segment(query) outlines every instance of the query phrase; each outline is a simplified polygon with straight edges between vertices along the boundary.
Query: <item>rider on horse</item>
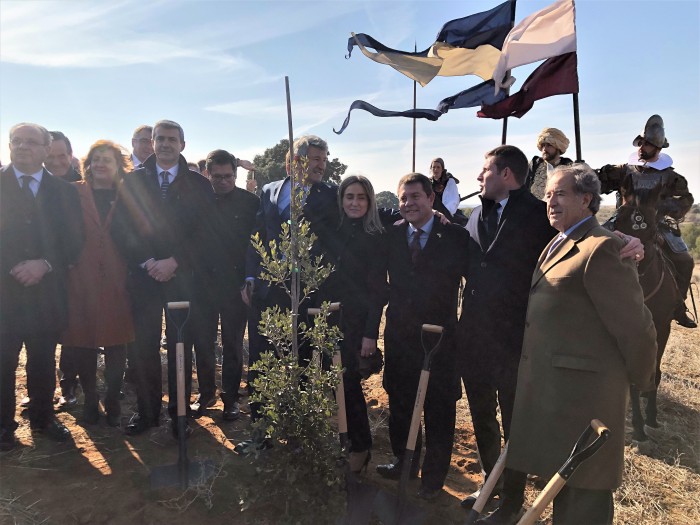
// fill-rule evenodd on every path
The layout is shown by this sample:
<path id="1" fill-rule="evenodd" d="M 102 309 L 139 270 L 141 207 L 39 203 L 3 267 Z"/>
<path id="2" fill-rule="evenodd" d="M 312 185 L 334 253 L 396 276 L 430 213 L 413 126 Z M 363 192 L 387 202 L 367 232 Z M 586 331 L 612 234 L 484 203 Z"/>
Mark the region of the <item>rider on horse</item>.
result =
<path id="1" fill-rule="evenodd" d="M 682 239 L 679 224 L 693 204 L 693 196 L 689 191 L 686 179 L 673 169 L 671 157 L 660 150 L 669 146 L 665 136 L 663 121 L 659 115 L 652 115 L 647 121 L 643 134 L 636 137 L 632 144 L 639 149 L 631 155 L 628 163 L 621 165 L 607 165 L 597 170 L 602 186 L 602 193 L 619 191 L 625 180 L 631 177 L 631 186 L 635 191 L 652 189 L 658 186 L 662 186 L 657 212 L 657 220 L 660 234 L 664 237 L 663 252 L 673 263 L 681 299 L 675 312 L 674 319 L 682 326 L 689 328 L 697 328 L 697 323 L 688 316 L 685 300 L 691 280 L 694 263 L 686 245 Z M 621 205 L 618 192 L 618 206 Z"/>

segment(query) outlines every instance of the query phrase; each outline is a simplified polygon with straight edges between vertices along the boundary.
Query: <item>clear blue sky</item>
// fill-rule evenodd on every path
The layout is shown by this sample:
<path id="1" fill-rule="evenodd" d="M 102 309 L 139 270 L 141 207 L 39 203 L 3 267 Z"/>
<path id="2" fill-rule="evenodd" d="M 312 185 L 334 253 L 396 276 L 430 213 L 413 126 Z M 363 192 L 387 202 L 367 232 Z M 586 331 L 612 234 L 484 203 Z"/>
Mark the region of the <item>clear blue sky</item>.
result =
<path id="1" fill-rule="evenodd" d="M 398 178 L 411 170 L 411 119 L 381 118 L 356 110 L 344 135 L 336 136 L 331 129 L 340 127 L 351 102 L 360 98 L 384 109 L 405 110 L 412 106 L 412 81 L 390 68 L 371 61 L 356 50 L 350 60 L 344 59 L 349 32 L 365 32 L 391 47 L 408 50 L 429 47 L 444 22 L 495 7 L 501 0 L 443 1 L 228 1 L 184 0 L 63 1 L 0 0 L 0 129 L 2 161 L 8 163 L 7 134 L 14 122 L 31 121 L 66 132 L 80 157 L 95 140 L 108 137 L 128 147 L 134 127 L 168 117 L 184 126 L 186 142 L 185 157 L 196 162 L 214 148 L 224 148 L 248 160 L 287 136 L 284 76 L 290 76 L 295 136 L 314 132 L 329 141 L 331 154 L 349 166 L 347 173 L 362 173 L 372 180 L 377 190 L 394 189 Z M 700 4 L 699 0 L 578 0 L 577 26 L 583 158 L 593 166 L 625 162 L 633 149 L 631 143 L 652 113 L 663 116 L 675 168 L 688 179 L 697 201 L 700 197 Z M 475 118 L 476 108 L 453 110 L 436 122 L 418 121 L 417 170 L 427 173 L 431 157 L 443 156 L 449 170 L 459 178 L 462 195 L 474 191 L 484 152 L 500 143 L 501 121 Z M 575 157 L 571 95 L 540 100 L 522 119 L 509 119 L 508 142 L 522 148 L 529 157 L 535 154 L 535 138 L 544 126 L 560 127 L 573 141 L 567 156 Z M 437 78 L 418 92 L 418 107 L 435 108 L 439 100 L 481 82 L 476 76 Z M 551 3 L 547 0 L 519 0 L 515 22 Z M 536 65 L 515 68 L 516 91 Z"/>

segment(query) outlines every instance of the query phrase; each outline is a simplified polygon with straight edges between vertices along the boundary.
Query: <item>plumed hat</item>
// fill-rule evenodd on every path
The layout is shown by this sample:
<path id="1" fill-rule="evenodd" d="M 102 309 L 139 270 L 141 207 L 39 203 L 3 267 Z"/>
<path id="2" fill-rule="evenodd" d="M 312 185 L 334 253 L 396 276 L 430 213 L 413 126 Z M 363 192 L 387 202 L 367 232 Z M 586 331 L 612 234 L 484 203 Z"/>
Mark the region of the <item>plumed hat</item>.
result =
<path id="1" fill-rule="evenodd" d="M 562 131 L 556 128 L 546 128 L 538 135 L 537 142 L 537 149 L 541 150 L 544 144 L 550 144 L 557 148 L 562 154 L 565 153 L 569 146 L 570 142 L 569 140 Z"/>
<path id="2" fill-rule="evenodd" d="M 663 121 L 659 115 L 652 115 L 648 120 L 645 126 L 643 134 L 636 137 L 633 142 L 633 146 L 638 147 L 645 141 L 653 145 L 658 148 L 667 148 L 669 144 L 666 139 Z"/>

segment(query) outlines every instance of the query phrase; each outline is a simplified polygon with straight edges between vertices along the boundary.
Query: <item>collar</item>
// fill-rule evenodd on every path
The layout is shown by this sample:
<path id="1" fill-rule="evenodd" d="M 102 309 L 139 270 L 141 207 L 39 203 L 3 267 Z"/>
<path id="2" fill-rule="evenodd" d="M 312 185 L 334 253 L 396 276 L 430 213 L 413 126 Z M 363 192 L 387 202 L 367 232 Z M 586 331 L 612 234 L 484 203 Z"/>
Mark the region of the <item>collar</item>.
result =
<path id="1" fill-rule="evenodd" d="M 431 215 L 430 219 L 423 225 L 418 227 L 414 227 L 411 223 L 408 223 L 408 232 L 411 237 L 419 227 L 420 228 L 424 234 L 430 235 L 435 220 L 435 216 Z"/>
<path id="2" fill-rule="evenodd" d="M 179 163 L 170 168 L 166 170 L 162 168 L 156 163 L 157 176 L 158 174 L 159 178 L 162 178 L 162 173 L 167 170 L 170 174 L 170 182 L 171 182 L 177 177 L 179 168 Z"/>
<path id="3" fill-rule="evenodd" d="M 638 151 L 634 151 L 629 157 L 628 164 L 653 168 L 659 170 L 663 170 L 668 168 L 672 166 L 673 160 L 668 154 L 664 153 L 660 153 L 659 157 L 656 161 L 650 162 L 646 162 L 640 159 L 639 160 Z"/>
<path id="4" fill-rule="evenodd" d="M 590 215 L 579 221 L 575 224 L 570 227 L 559 235 L 563 235 L 564 238 L 568 238 L 574 230 L 587 221 L 593 217 L 593 215 Z"/>
<path id="5" fill-rule="evenodd" d="M 19 170 L 13 165 L 13 170 L 20 186 L 22 185 L 21 177 L 24 176 L 29 175 L 34 179 L 40 184 L 42 180 L 43 174 L 43 168 L 34 174 L 30 174 L 24 173 Z"/>

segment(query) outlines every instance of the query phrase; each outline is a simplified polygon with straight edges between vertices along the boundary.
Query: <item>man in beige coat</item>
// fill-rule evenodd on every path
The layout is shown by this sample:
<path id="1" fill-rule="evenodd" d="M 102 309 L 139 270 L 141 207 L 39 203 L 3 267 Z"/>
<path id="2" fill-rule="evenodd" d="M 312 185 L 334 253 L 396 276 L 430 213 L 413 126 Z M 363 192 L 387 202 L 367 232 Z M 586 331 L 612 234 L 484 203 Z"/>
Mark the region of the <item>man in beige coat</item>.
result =
<path id="1" fill-rule="evenodd" d="M 643 295 L 633 262 L 620 260 L 619 253 L 622 241 L 600 226 L 594 216 L 600 206 L 600 184 L 594 172 L 585 163 L 558 167 L 548 178 L 545 196 L 550 224 L 560 232 L 542 252 L 533 276 L 511 428 L 502 506 L 480 523 L 501 524 L 516 523 L 520 515 L 527 472 L 550 478 L 564 462 L 581 431 L 596 417 L 611 429 L 611 437 L 604 447 L 578 469 L 554 501 L 553 524 L 611 524 L 613 515 L 612 491 L 620 485 L 622 480 L 627 397 L 630 383 L 642 390 L 653 388 L 656 351 L 656 336 L 651 314 L 644 305 Z"/>

